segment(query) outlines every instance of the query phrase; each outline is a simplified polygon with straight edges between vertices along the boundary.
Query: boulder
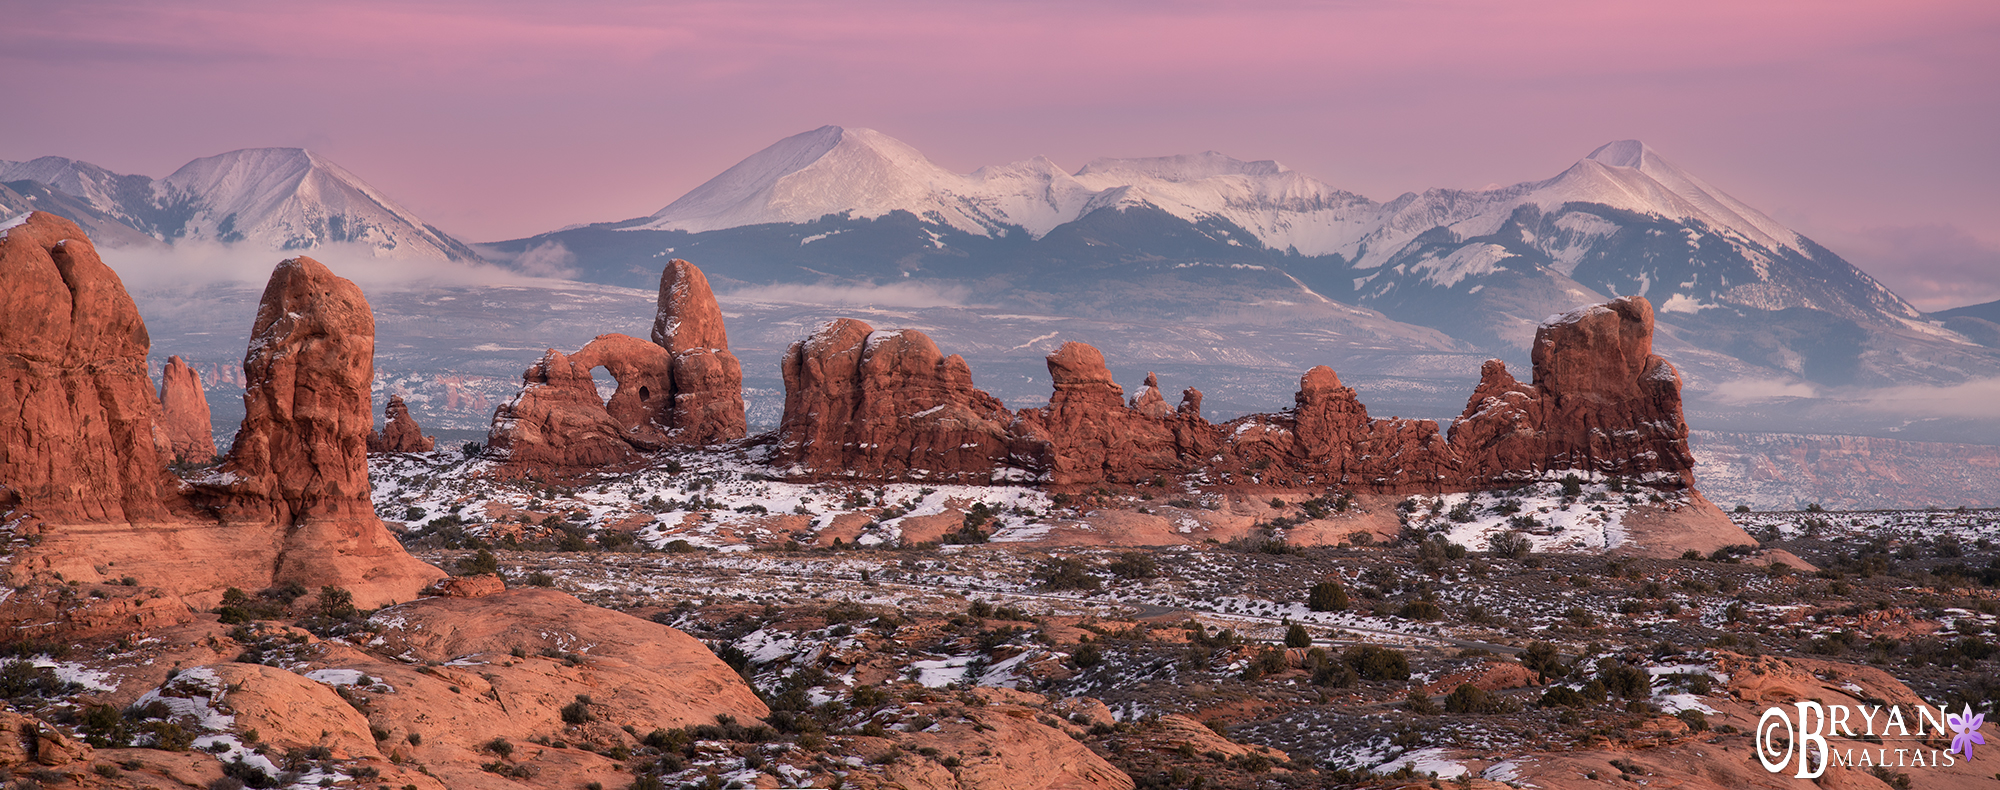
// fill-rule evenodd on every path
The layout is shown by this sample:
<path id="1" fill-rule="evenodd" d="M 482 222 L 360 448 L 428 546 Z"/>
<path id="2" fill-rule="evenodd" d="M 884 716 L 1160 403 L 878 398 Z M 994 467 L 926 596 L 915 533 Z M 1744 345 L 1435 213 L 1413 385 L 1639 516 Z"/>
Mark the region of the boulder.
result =
<path id="1" fill-rule="evenodd" d="M 407 406 L 399 395 L 391 395 L 384 411 L 384 428 L 379 431 L 371 431 L 367 440 L 368 452 L 423 453 L 433 451 L 436 438 L 423 435 L 420 426 L 409 413 Z"/>
<path id="2" fill-rule="evenodd" d="M 998 399 L 974 387 L 969 368 L 959 355 L 944 356 L 930 338 L 915 329 L 876 331 L 860 321 L 842 319 L 822 325 L 812 336 L 791 346 L 781 364 L 788 390 L 776 461 L 793 465 L 802 477 L 860 476 L 869 479 L 989 482 L 1007 459 L 1011 414 Z"/>
<path id="3" fill-rule="evenodd" d="M 199 374 L 178 356 L 170 356 L 162 371 L 159 395 L 162 408 L 162 428 L 166 433 L 174 458 L 185 463 L 206 464 L 218 457 L 212 431 L 212 417 Z"/>
<path id="4" fill-rule="evenodd" d="M 506 587 L 504 580 L 498 574 L 480 574 L 469 576 L 451 577 L 437 581 L 424 591 L 424 595 L 465 598 L 477 598 L 495 594 L 505 591 Z"/>

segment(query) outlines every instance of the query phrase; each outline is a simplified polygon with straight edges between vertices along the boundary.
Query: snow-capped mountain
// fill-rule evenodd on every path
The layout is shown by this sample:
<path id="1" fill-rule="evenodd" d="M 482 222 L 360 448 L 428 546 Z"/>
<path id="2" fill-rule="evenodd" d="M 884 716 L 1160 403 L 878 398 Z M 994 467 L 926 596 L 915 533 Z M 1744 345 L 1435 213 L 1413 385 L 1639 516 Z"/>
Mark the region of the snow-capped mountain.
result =
<path id="1" fill-rule="evenodd" d="M 44 157 L 24 162 L 0 162 L 0 182 L 35 181 L 73 197 L 93 209 L 162 242 L 199 241 L 251 245 L 281 252 L 308 251 L 328 244 L 351 243 L 371 248 L 378 257 L 466 261 L 478 257 L 467 246 L 425 222 L 344 168 L 302 148 L 246 149 L 194 160 L 163 179 L 114 173 L 91 163 L 57 157 Z"/>
<path id="2" fill-rule="evenodd" d="M 1041 157 L 958 175 L 937 165 L 910 146 L 873 130 L 829 126 L 780 140 L 647 217 L 580 227 L 486 246 L 499 259 L 559 247 L 584 279 L 643 288 L 668 256 L 694 259 L 725 289 L 779 284 L 924 285 L 956 290 L 974 302 L 1098 317 L 1204 314 L 1330 301 L 1372 309 L 1396 321 L 1435 329 L 1492 352 L 1520 356 L 1543 317 L 1616 295 L 1642 293 L 1656 305 L 1667 335 L 1704 350 L 1730 370 L 1716 374 L 1791 377 L 1826 384 L 1901 381 L 1949 382 L 2000 372 L 2000 357 L 1921 313 L 1847 261 L 1672 163 L 1639 141 L 1609 142 L 1549 179 L 1486 190 L 1429 190 L 1378 203 L 1268 161 L 1243 161 L 1215 153 L 1093 161 L 1072 173 Z"/>
<path id="3" fill-rule="evenodd" d="M 1218 217 L 1250 230 L 1263 245 L 1315 256 L 1351 247 L 1380 211 L 1372 202 L 1292 171 L 1273 161 L 1243 162 L 1217 153 L 1138 159 L 1099 159 L 1071 175 L 1043 156 L 960 175 L 937 166 L 911 146 L 874 130 L 827 126 L 779 141 L 708 181 L 630 229 L 704 231 L 763 224 L 811 222 L 829 214 L 872 220 L 899 210 L 969 234 L 990 237 L 1018 229 L 1037 239 L 1098 209 L 1145 205 L 1191 222 Z"/>

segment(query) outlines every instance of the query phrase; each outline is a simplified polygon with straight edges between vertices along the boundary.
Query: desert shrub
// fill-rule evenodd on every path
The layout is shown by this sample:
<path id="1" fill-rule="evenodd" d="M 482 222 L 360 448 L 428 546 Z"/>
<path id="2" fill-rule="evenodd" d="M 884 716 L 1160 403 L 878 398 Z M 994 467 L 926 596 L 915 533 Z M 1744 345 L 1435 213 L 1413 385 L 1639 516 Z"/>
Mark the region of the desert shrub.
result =
<path id="1" fill-rule="evenodd" d="M 50 698 L 60 696 L 77 688 L 76 684 L 62 681 L 51 667 L 39 667 L 28 661 L 18 660 L 9 660 L 0 665 L 0 698 L 15 700 L 31 697 Z"/>
<path id="2" fill-rule="evenodd" d="M 1361 678 L 1379 681 L 1408 681 L 1410 671 L 1407 656 L 1397 650 L 1371 645 L 1361 645 L 1350 648 L 1343 653 L 1342 660 L 1354 669 Z"/>
<path id="3" fill-rule="evenodd" d="M 1510 531 L 1497 534 L 1488 539 L 1488 550 L 1493 555 L 1515 559 L 1522 559 L 1532 552 L 1532 543 L 1526 534 L 1518 531 Z"/>
<path id="4" fill-rule="evenodd" d="M 1541 697 L 1538 703 L 1539 707 L 1546 708 L 1560 707 L 1565 708 L 1577 708 L 1586 705 L 1588 701 L 1583 694 L 1566 686 L 1555 686 L 1548 689 Z"/>
<path id="5" fill-rule="evenodd" d="M 1443 611 L 1434 602 L 1422 600 L 1414 600 L 1403 605 L 1397 614 L 1406 619 L 1422 621 L 1434 621 L 1443 618 Z"/>
<path id="6" fill-rule="evenodd" d="M 565 705 L 560 711 L 560 717 L 565 723 L 575 725 L 593 721 L 597 718 L 590 710 L 590 698 L 585 695 L 577 695 L 572 703 Z"/>
<path id="7" fill-rule="evenodd" d="M 1287 647 L 1298 648 L 1311 647 L 1312 639 L 1308 631 L 1302 625 L 1294 623 L 1288 629 L 1284 640 Z"/>
<path id="8" fill-rule="evenodd" d="M 1469 683 L 1462 683 L 1447 696 L 1444 702 L 1444 708 L 1446 712 L 1457 714 L 1487 714 L 1504 712 L 1507 707 L 1505 700 Z"/>
<path id="9" fill-rule="evenodd" d="M 1524 667 L 1537 673 L 1539 680 L 1545 683 L 1548 679 L 1566 677 L 1569 673 L 1569 668 L 1563 662 L 1556 646 L 1547 642 L 1537 641 L 1531 643 L 1521 655 L 1520 661 Z"/>
<path id="10" fill-rule="evenodd" d="M 1151 578 L 1157 574 L 1157 563 L 1150 554 L 1136 551 L 1129 551 L 1121 554 L 1118 558 L 1107 564 L 1106 570 L 1121 578 L 1133 580 Z"/>
<path id="11" fill-rule="evenodd" d="M 1650 675 L 1643 669 L 1620 662 L 1610 662 L 1600 670 L 1597 679 L 1603 683 L 1607 692 L 1629 700 L 1650 698 L 1652 692 Z"/>
<path id="12" fill-rule="evenodd" d="M 1330 580 L 1317 583 L 1310 588 L 1307 602 L 1309 610 L 1317 612 L 1332 611 L 1344 611 L 1349 605 L 1347 593 L 1339 582 Z"/>
<path id="13" fill-rule="evenodd" d="M 499 568 L 496 556 L 489 550 L 481 548 L 476 554 L 460 558 L 455 566 L 459 576 L 468 576 L 490 574 L 499 574 Z"/>
<path id="14" fill-rule="evenodd" d="M 1099 589 L 1100 581 L 1090 573 L 1088 564 L 1080 558 L 1070 557 L 1068 558 L 1051 558 L 1042 562 L 1034 574 L 1045 588 L 1053 590 L 1076 590 L 1093 591 Z"/>

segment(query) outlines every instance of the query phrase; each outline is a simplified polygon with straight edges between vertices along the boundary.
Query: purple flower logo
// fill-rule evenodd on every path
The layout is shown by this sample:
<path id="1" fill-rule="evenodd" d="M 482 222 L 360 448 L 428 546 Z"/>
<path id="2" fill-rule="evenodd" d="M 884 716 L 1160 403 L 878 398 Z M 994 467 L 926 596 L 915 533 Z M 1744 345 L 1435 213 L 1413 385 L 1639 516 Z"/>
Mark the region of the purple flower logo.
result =
<path id="1" fill-rule="evenodd" d="M 1955 735 L 1947 752 L 1962 754 L 1969 761 L 1972 757 L 1972 749 L 1975 744 L 1985 745 L 1986 741 L 1979 731 L 1984 722 L 1984 713 L 1975 715 L 1967 704 L 1962 714 L 1947 714 L 1947 723 Z"/>

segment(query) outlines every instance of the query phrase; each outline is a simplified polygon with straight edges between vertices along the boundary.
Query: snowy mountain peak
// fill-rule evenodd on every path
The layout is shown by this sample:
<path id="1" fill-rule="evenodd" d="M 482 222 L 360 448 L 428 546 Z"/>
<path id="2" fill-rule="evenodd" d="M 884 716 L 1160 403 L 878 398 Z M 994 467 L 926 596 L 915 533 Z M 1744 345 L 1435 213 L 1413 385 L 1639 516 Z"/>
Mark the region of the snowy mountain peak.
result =
<path id="1" fill-rule="evenodd" d="M 356 243 L 372 248 L 376 256 L 460 260 L 477 258 L 469 248 L 432 227 L 346 169 L 304 148 L 253 148 L 193 160 L 159 182 L 165 195 L 190 207 L 184 224 L 174 233 L 175 237 L 231 243 L 247 241 L 282 251 L 306 250 L 333 243 Z"/>
<path id="2" fill-rule="evenodd" d="M 698 231 L 777 222 L 798 223 L 848 211 L 864 217 L 879 216 L 897 208 L 922 211 L 944 209 L 933 198 L 941 183 L 960 178 L 938 167 L 910 145 L 870 129 L 848 129 L 830 125 L 783 139 L 751 156 L 653 214 L 643 228 Z"/>
<path id="3" fill-rule="evenodd" d="M 1249 230 L 1267 245 L 1316 253 L 1350 242 L 1354 229 L 1345 220 L 1356 211 L 1373 212 L 1366 200 L 1304 177 L 1271 160 L 1243 161 L 1213 151 L 1189 155 L 1128 159 L 1099 159 L 1070 175 L 1044 156 L 980 169 L 966 176 L 949 172 L 907 144 L 876 131 L 827 126 L 787 138 L 749 157 L 629 229 L 703 231 L 762 224 L 811 222 L 832 213 L 872 219 L 899 210 L 976 235 L 989 236 L 1015 226 L 1037 238 L 1094 210 L 1152 206 L 1192 221 L 1219 216 Z"/>
<path id="4" fill-rule="evenodd" d="M 1621 140 L 1607 143 L 1593 151 L 1586 159 L 1596 161 L 1606 165 L 1616 167 L 1643 168 L 1647 157 L 1654 152 L 1640 140 Z"/>

